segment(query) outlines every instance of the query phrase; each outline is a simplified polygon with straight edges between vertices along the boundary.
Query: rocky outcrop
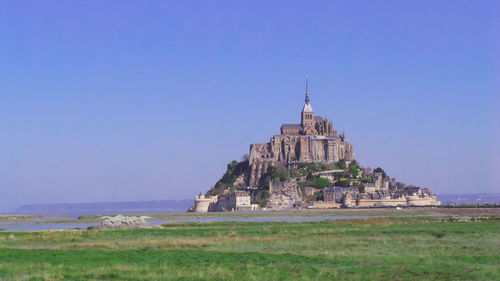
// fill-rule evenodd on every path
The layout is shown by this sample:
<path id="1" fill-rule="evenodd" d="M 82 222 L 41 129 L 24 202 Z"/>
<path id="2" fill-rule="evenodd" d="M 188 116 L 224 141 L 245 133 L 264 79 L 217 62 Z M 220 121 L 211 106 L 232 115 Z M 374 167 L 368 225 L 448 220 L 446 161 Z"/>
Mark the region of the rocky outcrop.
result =
<path id="1" fill-rule="evenodd" d="M 226 172 L 219 181 L 218 180 L 215 186 L 208 191 L 205 195 L 208 196 L 221 196 L 228 195 L 232 191 L 236 189 L 245 189 L 248 185 L 248 180 L 249 164 L 248 160 L 244 160 L 240 162 L 234 161 L 228 163 Z"/>
<path id="2" fill-rule="evenodd" d="M 267 203 L 266 207 L 270 209 L 281 209 L 292 208 L 298 202 L 302 202 L 302 192 L 298 185 L 294 183 L 295 184 L 287 183 L 277 183 L 281 186 L 279 188 L 275 188 L 271 193 L 269 198 L 267 199 Z"/>
<path id="3" fill-rule="evenodd" d="M 113 217 L 108 217 L 103 221 L 96 226 L 95 229 L 100 230 L 111 230 L 134 229 L 160 229 L 163 228 L 159 225 L 154 225 L 149 223 L 144 219 L 147 217 L 142 217 L 126 216 L 118 215 Z"/>

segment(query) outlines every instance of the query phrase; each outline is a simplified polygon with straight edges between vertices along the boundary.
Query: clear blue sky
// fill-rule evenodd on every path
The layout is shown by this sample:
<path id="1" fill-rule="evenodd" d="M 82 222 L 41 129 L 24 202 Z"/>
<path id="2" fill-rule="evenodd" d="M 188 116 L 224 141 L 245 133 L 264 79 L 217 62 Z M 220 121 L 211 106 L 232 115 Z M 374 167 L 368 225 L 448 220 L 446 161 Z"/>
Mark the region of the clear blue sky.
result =
<path id="1" fill-rule="evenodd" d="M 499 1 L 416 1 L 4 1 L 0 10 L 0 211 L 10 211 L 23 204 L 38 203 L 174 199 L 189 198 L 211 187 L 224 172 L 228 162 L 248 152 L 250 143 L 268 141 L 284 122 L 298 122 L 304 95 L 304 76 L 309 74 L 311 102 L 316 114 L 327 116 L 354 146 L 356 159 L 364 166 L 382 166 L 388 174 L 408 183 L 430 187 L 435 193 L 498 192 L 500 188 Z"/>

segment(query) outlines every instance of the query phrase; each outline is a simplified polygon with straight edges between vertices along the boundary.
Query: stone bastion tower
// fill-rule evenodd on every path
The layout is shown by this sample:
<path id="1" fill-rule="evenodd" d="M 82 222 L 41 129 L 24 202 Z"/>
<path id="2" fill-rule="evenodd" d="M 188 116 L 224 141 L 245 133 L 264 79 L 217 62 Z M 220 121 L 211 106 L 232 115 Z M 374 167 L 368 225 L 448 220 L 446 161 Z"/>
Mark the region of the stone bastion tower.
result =
<path id="1" fill-rule="evenodd" d="M 343 159 L 350 161 L 354 160 L 354 151 L 352 146 L 346 139 L 344 134 L 340 135 L 334 130 L 333 123 L 326 118 L 319 116 L 315 116 L 310 102 L 310 98 L 308 86 L 308 81 L 306 80 L 305 102 L 301 114 L 301 124 L 283 124 L 281 127 L 281 134 L 272 136 L 269 143 L 251 144 L 249 156 L 250 174 L 249 183 L 250 187 L 258 187 L 261 176 L 266 172 L 269 167 L 294 163 L 303 163 L 318 162 L 333 163 Z"/>

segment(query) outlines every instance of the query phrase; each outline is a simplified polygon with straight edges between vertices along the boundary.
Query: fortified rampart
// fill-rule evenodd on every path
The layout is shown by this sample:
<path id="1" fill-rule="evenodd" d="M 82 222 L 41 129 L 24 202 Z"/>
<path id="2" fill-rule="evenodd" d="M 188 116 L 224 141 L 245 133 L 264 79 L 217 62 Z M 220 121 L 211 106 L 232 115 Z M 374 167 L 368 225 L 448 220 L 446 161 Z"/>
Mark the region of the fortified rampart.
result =
<path id="1" fill-rule="evenodd" d="M 212 209 L 214 204 L 216 204 L 218 200 L 218 196 L 207 196 L 200 194 L 201 195 L 195 197 L 195 212 L 200 212 L 202 213 L 207 212 Z"/>
<path id="2" fill-rule="evenodd" d="M 435 196 L 426 197 L 412 196 L 408 196 L 407 199 L 407 206 L 413 206 L 417 207 L 422 206 L 437 206 L 441 205 L 441 201 L 437 201 L 437 197 Z"/>
<path id="3" fill-rule="evenodd" d="M 251 197 L 247 191 L 241 190 L 234 190 L 230 195 L 220 197 L 216 196 L 205 197 L 204 195 L 199 195 L 201 196 L 195 198 L 195 211 L 198 212 L 221 211 L 254 211 L 259 209 L 259 206 L 256 204 L 251 204 Z"/>
<path id="4" fill-rule="evenodd" d="M 388 207 L 388 206 L 392 207 L 403 206 L 407 206 L 407 200 L 404 198 L 390 198 L 386 199 L 361 199 L 356 202 L 356 206 L 359 207 Z"/>

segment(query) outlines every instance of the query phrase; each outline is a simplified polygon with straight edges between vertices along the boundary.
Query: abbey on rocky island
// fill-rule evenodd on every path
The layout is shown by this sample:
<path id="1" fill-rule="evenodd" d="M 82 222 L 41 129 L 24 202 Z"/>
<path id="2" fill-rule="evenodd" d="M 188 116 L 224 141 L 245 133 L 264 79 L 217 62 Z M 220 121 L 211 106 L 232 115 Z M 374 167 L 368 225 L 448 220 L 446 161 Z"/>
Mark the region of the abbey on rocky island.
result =
<path id="1" fill-rule="evenodd" d="M 363 167 L 355 160 L 353 146 L 346 140 L 345 133 L 339 134 L 334 128 L 333 123 L 326 118 L 315 116 L 310 100 L 308 84 L 306 79 L 305 101 L 301 113 L 301 124 L 282 124 L 280 134 L 272 136 L 268 143 L 251 144 L 248 159 L 229 162 L 226 174 L 206 193 L 195 197 L 195 205 L 189 209 L 196 212 L 227 211 L 254 211 L 261 208 L 270 209 L 299 208 L 356 208 L 379 207 L 434 206 L 441 204 L 429 189 L 406 184 L 389 177 L 382 168 Z"/>

